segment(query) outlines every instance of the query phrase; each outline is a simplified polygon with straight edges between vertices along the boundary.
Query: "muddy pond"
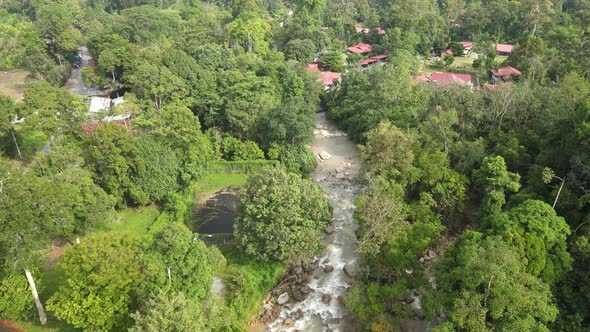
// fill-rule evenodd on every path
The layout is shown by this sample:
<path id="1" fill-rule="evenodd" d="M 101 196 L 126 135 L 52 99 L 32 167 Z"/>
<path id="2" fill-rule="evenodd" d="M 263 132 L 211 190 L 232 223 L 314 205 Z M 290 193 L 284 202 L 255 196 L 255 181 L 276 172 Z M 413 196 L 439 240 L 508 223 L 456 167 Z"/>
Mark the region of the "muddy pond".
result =
<path id="1" fill-rule="evenodd" d="M 235 218 L 237 213 L 236 209 L 238 200 L 239 188 L 230 187 L 219 190 L 203 200 L 196 202 L 193 206 L 193 214 L 191 220 L 193 230 L 202 235 L 227 234 L 233 234 Z"/>

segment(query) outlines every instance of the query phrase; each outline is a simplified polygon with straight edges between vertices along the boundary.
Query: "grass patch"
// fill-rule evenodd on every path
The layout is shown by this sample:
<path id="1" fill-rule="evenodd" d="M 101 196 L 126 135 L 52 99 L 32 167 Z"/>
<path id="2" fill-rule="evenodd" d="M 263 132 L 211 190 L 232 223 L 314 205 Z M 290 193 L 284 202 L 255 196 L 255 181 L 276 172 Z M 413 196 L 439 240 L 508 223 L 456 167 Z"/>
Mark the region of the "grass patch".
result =
<path id="1" fill-rule="evenodd" d="M 275 262 L 271 263 L 256 261 L 251 257 L 247 256 L 234 245 L 224 245 L 219 247 L 227 261 L 227 266 L 221 276 L 226 287 L 225 300 L 230 312 L 230 320 L 245 325 L 251 322 L 260 309 L 260 305 L 268 293 L 277 283 L 285 267 L 284 264 Z"/>
<path id="2" fill-rule="evenodd" d="M 212 174 L 206 175 L 199 179 L 195 184 L 194 198 L 197 202 L 205 198 L 211 194 L 221 189 L 229 187 L 241 187 L 245 185 L 248 179 L 248 175 L 241 173 L 226 173 L 222 174 Z"/>
<path id="3" fill-rule="evenodd" d="M 146 207 L 136 208 L 131 208 L 118 212 L 114 221 L 109 223 L 105 223 L 98 228 L 96 232 L 109 232 L 113 231 L 118 232 L 124 232 L 141 237 L 147 233 L 149 228 L 160 214 L 160 209 L 155 205 L 151 205 Z"/>

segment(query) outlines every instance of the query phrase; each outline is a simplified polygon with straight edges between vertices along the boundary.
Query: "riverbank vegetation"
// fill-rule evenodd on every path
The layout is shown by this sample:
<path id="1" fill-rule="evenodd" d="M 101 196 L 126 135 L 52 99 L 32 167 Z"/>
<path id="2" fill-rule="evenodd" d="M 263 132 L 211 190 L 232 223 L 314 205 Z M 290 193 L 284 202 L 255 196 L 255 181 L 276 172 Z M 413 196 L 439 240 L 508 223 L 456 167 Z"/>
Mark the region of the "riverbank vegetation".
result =
<path id="1" fill-rule="evenodd" d="M 324 195 L 306 179 L 317 163 L 308 145 L 313 135 L 316 112 L 323 108 L 359 145 L 366 166 L 359 180 L 366 188 L 357 202 L 359 252 L 367 266 L 345 300 L 361 330 L 392 331 L 409 318 L 429 319 L 438 331 L 583 331 L 590 323 L 588 188 L 588 113 L 590 102 L 587 3 L 582 1 L 489 1 L 413 0 L 367 1 L 309 0 L 301 1 L 123 2 L 87 1 L 37 2 L 7 0 L 0 3 L 0 70 L 29 76 L 0 92 L 0 318 L 100 331 L 116 330 L 241 331 L 256 316 L 258 307 L 289 261 L 305 258 L 319 250 L 320 231 L 331 217 Z M 243 185 L 235 243 L 209 246 L 187 228 L 195 198 L 227 185 Z M 125 100 L 89 114 L 91 97 Z M 68 249 L 57 257 L 51 243 L 69 243 Z M 225 287 L 219 294 L 213 291 L 213 277 L 221 278 Z M 59 262 L 54 271 L 44 268 L 49 256 Z M 370 51 L 346 47 L 361 42 Z M 80 73 L 84 87 L 71 76 Z M 56 271 L 64 274 L 58 285 Z"/>

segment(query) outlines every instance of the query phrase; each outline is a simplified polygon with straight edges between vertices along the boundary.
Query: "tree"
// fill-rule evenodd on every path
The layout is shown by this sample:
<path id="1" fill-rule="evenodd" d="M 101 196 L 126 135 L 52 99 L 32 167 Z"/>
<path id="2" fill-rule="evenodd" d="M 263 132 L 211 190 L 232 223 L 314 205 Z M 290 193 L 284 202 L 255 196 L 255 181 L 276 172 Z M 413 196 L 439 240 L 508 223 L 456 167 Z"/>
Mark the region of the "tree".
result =
<path id="1" fill-rule="evenodd" d="M 75 96 L 64 89 L 54 86 L 46 82 L 39 82 L 25 91 L 23 101 L 17 109 L 18 116 L 27 118 L 24 124 L 26 130 L 31 131 L 38 130 L 42 132 L 47 136 L 65 134 L 75 134 L 80 131 L 82 122 L 85 118 L 86 112 L 88 106 Z"/>
<path id="2" fill-rule="evenodd" d="M 113 123 L 104 123 L 85 141 L 85 158 L 86 162 L 94 174 L 96 183 L 117 200 L 117 205 L 121 206 L 125 206 L 128 198 L 137 203 L 143 204 L 147 202 L 149 198 L 146 193 L 140 190 L 132 179 L 137 176 L 141 176 L 144 166 L 143 162 L 139 157 L 139 152 L 132 142 L 132 138 L 125 128 Z"/>
<path id="3" fill-rule="evenodd" d="M 195 235 L 181 223 L 173 222 L 166 225 L 162 230 L 155 234 L 146 249 L 146 255 L 144 260 L 146 268 L 146 293 L 155 292 L 168 287 L 171 291 L 184 293 L 187 298 L 196 301 L 201 301 L 210 297 L 210 290 L 212 285 L 213 257 L 209 248 L 201 241 L 195 239 Z"/>
<path id="4" fill-rule="evenodd" d="M 342 72 L 345 70 L 344 65 L 344 57 L 342 53 L 338 51 L 330 51 L 330 52 L 323 54 L 320 59 L 322 67 L 330 71 L 338 72 Z"/>
<path id="5" fill-rule="evenodd" d="M 262 146 L 267 147 L 274 143 L 296 145 L 309 143 L 313 135 L 313 130 L 315 123 L 315 109 L 310 105 L 301 97 L 293 97 L 285 102 L 274 110 L 267 113 L 262 122 Z"/>
<path id="6" fill-rule="evenodd" d="M 442 310 L 447 318 L 447 326 L 453 330 L 488 331 L 549 331 L 546 324 L 555 320 L 558 310 L 552 302 L 552 296 L 549 286 L 537 278 L 525 272 L 525 267 L 514 250 L 499 237 L 483 237 L 481 233 L 467 232 L 448 249 L 436 270 L 436 283 L 435 298 L 433 310 Z"/>
<path id="7" fill-rule="evenodd" d="M 179 188 L 179 161 L 174 151 L 168 146 L 157 140 L 146 135 L 135 137 L 133 143 L 138 153 L 138 157 L 142 162 L 145 167 L 141 173 L 134 177 L 134 181 L 139 190 L 147 194 L 150 202 L 158 202 L 164 199 L 166 195 L 176 192 Z"/>
<path id="8" fill-rule="evenodd" d="M 200 305 L 187 298 L 180 292 L 160 290 L 157 294 L 151 297 L 144 306 L 142 312 L 138 311 L 130 316 L 136 321 L 133 327 L 128 331 L 135 332 L 158 332 L 162 331 L 179 332 L 198 332 L 204 330 L 204 316 Z"/>
<path id="9" fill-rule="evenodd" d="M 176 99 L 180 100 L 187 94 L 185 82 L 177 76 L 172 73 L 166 66 L 151 63 L 143 62 L 133 69 L 125 76 L 127 80 L 132 86 L 135 93 L 139 96 L 153 101 L 156 111 L 160 112 L 162 108 L 167 101 Z"/>
<path id="10" fill-rule="evenodd" d="M 563 218 L 557 215 L 551 206 L 544 202 L 536 200 L 527 200 L 507 212 L 505 217 L 492 218 L 492 229 L 497 233 L 503 235 L 506 241 L 514 245 L 522 257 L 526 259 L 526 270 L 529 274 L 540 277 L 546 282 L 552 284 L 571 269 L 572 260 L 567 250 L 566 238 L 570 233 L 569 227 Z"/>
<path id="11" fill-rule="evenodd" d="M 251 141 L 246 141 L 244 142 L 229 135 L 224 135 L 221 141 L 221 147 L 223 159 L 231 161 L 250 160 L 259 160 L 264 159 L 264 153 L 258 146 L 255 142 Z"/>
<path id="12" fill-rule="evenodd" d="M 56 57 L 61 67 L 62 64 L 62 57 L 75 50 L 81 39 L 80 31 L 73 28 L 73 18 L 69 9 L 64 4 L 58 3 L 51 3 L 42 6 L 36 10 L 36 24 L 49 48 L 49 52 Z"/>
<path id="13" fill-rule="evenodd" d="M 482 214 L 485 216 L 490 216 L 500 212 L 502 207 L 506 201 L 505 196 L 505 191 L 510 191 L 515 192 L 519 190 L 520 186 L 520 176 L 514 173 L 508 172 L 504 159 L 499 156 L 493 157 L 484 157 L 481 168 L 474 172 L 475 182 L 484 190 L 484 198 L 482 204 Z"/>
<path id="14" fill-rule="evenodd" d="M 319 248 L 323 228 L 327 225 L 331 218 L 331 213 L 327 199 L 318 187 L 307 180 L 303 179 L 280 168 L 273 168 L 263 174 L 251 176 L 247 183 L 238 205 L 238 216 L 235 226 L 235 234 L 238 245 L 248 254 L 258 259 L 268 261 L 287 261 L 292 258 L 304 258 L 316 252 Z"/>
<path id="15" fill-rule="evenodd" d="M 63 269 L 68 283 L 62 287 L 48 300 L 48 307 L 57 317 L 66 321 L 76 327 L 95 331 L 122 330 L 129 324 L 128 311 L 135 300 L 133 294 L 142 281 L 140 258 L 141 253 L 138 241 L 127 234 L 107 233 L 93 236 L 82 243 L 70 248 L 59 264 Z"/>
<path id="16" fill-rule="evenodd" d="M 369 166 L 369 172 L 378 175 L 382 175 L 388 178 L 394 179 L 403 185 L 415 182 L 416 170 L 413 164 L 415 156 L 413 150 L 416 143 L 416 137 L 409 133 L 407 133 L 388 122 L 384 122 L 367 133 L 366 138 L 367 142 L 365 146 L 361 147 L 361 154 L 364 160 L 366 160 Z"/>
<path id="17" fill-rule="evenodd" d="M 446 66 L 451 66 L 455 59 L 453 55 L 448 55 L 446 56 L 445 56 L 443 60 Z"/>

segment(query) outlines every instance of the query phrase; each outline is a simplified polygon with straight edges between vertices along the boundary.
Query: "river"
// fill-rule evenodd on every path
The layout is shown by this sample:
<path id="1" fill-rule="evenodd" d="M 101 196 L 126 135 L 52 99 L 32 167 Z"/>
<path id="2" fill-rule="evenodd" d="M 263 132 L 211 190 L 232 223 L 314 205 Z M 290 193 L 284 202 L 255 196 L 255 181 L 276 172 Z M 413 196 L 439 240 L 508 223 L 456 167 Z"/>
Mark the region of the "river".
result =
<path id="1" fill-rule="evenodd" d="M 280 317 L 268 326 L 269 331 L 349 331 L 351 326 L 350 315 L 345 306 L 338 300 L 352 284 L 353 280 L 345 271 L 345 264 L 348 271 L 354 270 L 358 271 L 357 240 L 355 234 L 357 226 L 352 217 L 355 198 L 358 193 L 359 189 L 351 180 L 358 175 L 360 167 L 360 158 L 356 145 L 326 117 L 326 113 L 318 113 L 311 149 L 318 157 L 322 152 L 326 152 L 330 155 L 329 159 L 318 158 L 318 166 L 312 175 L 312 180 L 319 185 L 326 194 L 333 209 L 333 217 L 331 226 L 335 227 L 333 234 L 326 235 L 324 241 L 328 245 L 319 260 L 319 266 L 311 273 L 312 277 L 309 286 L 313 291 L 303 301 L 282 307 Z M 293 325 L 288 327 L 284 326 L 283 321 L 299 310 L 304 313 L 303 318 L 293 321 Z M 329 294 L 332 299 L 328 304 L 321 300 L 324 294 Z M 330 265 L 335 269 L 331 272 L 324 272 L 325 265 Z"/>

